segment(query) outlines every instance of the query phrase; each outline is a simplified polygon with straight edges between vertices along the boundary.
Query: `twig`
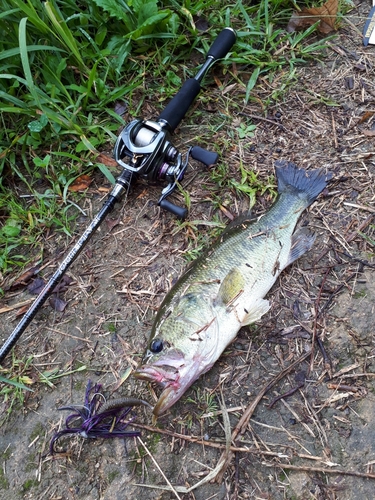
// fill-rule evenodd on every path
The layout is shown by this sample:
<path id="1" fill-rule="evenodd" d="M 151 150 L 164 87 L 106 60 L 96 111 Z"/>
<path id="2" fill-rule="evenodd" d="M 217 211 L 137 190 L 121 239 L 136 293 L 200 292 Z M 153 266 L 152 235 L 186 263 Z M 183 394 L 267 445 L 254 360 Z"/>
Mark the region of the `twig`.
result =
<path id="1" fill-rule="evenodd" d="M 137 438 L 157 468 L 168 485 L 170 489 L 174 494 L 178 500 L 182 500 L 181 499 L 177 492 L 163 472 L 159 465 L 150 452 L 145 444 L 139 436 L 137 436 Z"/>
<path id="2" fill-rule="evenodd" d="M 303 374 L 303 379 L 299 377 L 296 376 L 297 385 L 292 388 L 288 391 L 275 397 L 268 406 L 271 410 L 275 403 L 281 399 L 283 399 L 292 395 L 305 385 L 305 373 L 300 371 L 297 375 Z"/>
<path id="3" fill-rule="evenodd" d="M 348 243 L 352 241 L 358 234 L 358 233 L 363 231 L 371 222 L 375 215 L 371 214 L 358 226 L 358 228 L 354 231 L 347 237 L 346 236 L 346 240 Z"/>
<path id="4" fill-rule="evenodd" d="M 49 327 L 45 327 L 46 329 L 55 333 L 75 339 L 83 342 L 92 343 L 92 340 L 83 338 L 69 334 L 58 329 Z"/>
<path id="5" fill-rule="evenodd" d="M 165 429 L 161 429 L 143 424 L 132 422 L 131 426 L 148 431 L 165 435 L 172 437 L 176 439 L 181 439 L 190 442 L 200 444 L 203 446 L 223 450 L 227 449 L 227 445 L 223 443 L 205 440 L 197 436 L 190 436 L 169 431 Z M 257 448 L 251 447 L 240 447 L 231 445 L 228 449 L 233 452 L 239 452 L 270 456 L 274 457 L 283 458 L 291 458 L 284 453 L 278 452 L 264 451 Z M 316 460 L 321 457 L 315 457 Z"/>
<path id="6" fill-rule="evenodd" d="M 357 258 L 346 252 L 336 249 L 337 252 L 340 253 L 345 256 L 352 260 L 361 264 L 362 264 L 363 268 L 365 266 L 375 269 L 375 265 L 371 264 L 366 260 L 361 259 Z M 357 272 L 363 272 L 363 269 L 359 269 Z"/>
<path id="7" fill-rule="evenodd" d="M 326 310 L 333 300 L 334 297 L 349 283 L 352 279 L 357 277 L 359 273 L 362 273 L 364 265 L 368 265 L 370 267 L 375 267 L 375 266 L 371 266 L 370 264 L 364 264 L 357 259 L 353 258 L 353 260 L 358 261 L 359 261 L 360 265 L 357 271 L 353 272 L 349 277 L 330 294 L 330 296 L 319 311 L 319 316 Z M 342 252 L 344 255 L 348 256 L 346 253 Z"/>
<path id="8" fill-rule="evenodd" d="M 356 203 L 347 202 L 343 202 L 343 203 L 345 206 L 349 206 L 355 208 L 356 208 L 367 211 L 374 213 L 375 213 L 375 209 L 373 208 L 362 205 L 354 204 Z"/>
<path id="9" fill-rule="evenodd" d="M 338 146 L 338 142 L 337 140 L 336 127 L 333 112 L 331 112 L 332 129 L 333 133 L 334 141 L 334 146 L 337 150 Z"/>
<path id="10" fill-rule="evenodd" d="M 242 112 L 239 112 L 238 115 L 243 116 L 254 119 L 266 122 L 271 124 L 276 125 L 282 129 L 282 130 L 286 130 L 284 126 L 281 124 L 269 119 L 255 115 Z"/>
<path id="11" fill-rule="evenodd" d="M 5 306 L 1 308 L 0 309 L 0 314 L 3 313 L 7 312 L 23 307 L 32 303 L 35 299 L 36 298 L 31 298 L 13 305 L 9 306 Z"/>
<path id="12" fill-rule="evenodd" d="M 328 276 L 332 268 L 328 267 L 324 275 L 321 285 L 319 289 L 317 300 L 315 302 L 314 306 L 315 312 L 313 330 L 313 334 L 311 344 L 311 355 L 309 373 L 313 372 L 314 353 L 315 341 L 317 342 L 320 349 L 324 354 L 325 362 L 324 361 L 325 367 L 328 370 L 330 377 L 332 373 L 332 366 L 330 360 L 327 361 L 325 350 L 317 332 L 317 324 L 318 318 L 321 313 L 319 310 L 319 306 L 323 289 Z"/>
<path id="13" fill-rule="evenodd" d="M 208 482 L 216 478 L 222 468 L 225 464 L 225 458 L 230 450 L 231 434 L 229 417 L 225 407 L 224 402 L 219 402 L 222 411 L 224 427 L 226 442 L 225 447 L 225 451 L 214 469 L 210 471 L 208 475 L 206 476 L 200 481 L 194 485 L 189 488 L 177 486 L 173 488 L 167 480 L 169 488 L 155 486 L 151 485 L 146 485 L 140 484 L 139 486 L 166 490 L 170 490 L 171 487 L 174 492 L 188 493 Z M 144 448 L 148 451 L 146 447 Z"/>
<path id="14" fill-rule="evenodd" d="M 364 473 L 339 469 L 332 469 L 316 467 L 302 466 L 297 466 L 289 464 L 285 464 L 269 463 L 263 462 L 263 465 L 266 465 L 268 467 L 274 467 L 283 468 L 291 470 L 298 470 L 302 471 L 302 470 L 310 472 L 317 472 L 330 474 L 343 475 L 366 478 L 371 479 L 375 479 L 375 474 L 368 473 Z"/>

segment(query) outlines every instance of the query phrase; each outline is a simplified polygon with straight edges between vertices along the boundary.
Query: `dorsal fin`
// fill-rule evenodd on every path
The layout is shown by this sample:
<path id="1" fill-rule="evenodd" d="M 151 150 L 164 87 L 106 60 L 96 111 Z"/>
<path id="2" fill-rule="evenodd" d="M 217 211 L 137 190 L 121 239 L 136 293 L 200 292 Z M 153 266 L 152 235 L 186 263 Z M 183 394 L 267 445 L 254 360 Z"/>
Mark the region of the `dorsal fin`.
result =
<path id="1" fill-rule="evenodd" d="M 228 224 L 222 233 L 221 236 L 225 236 L 227 233 L 231 233 L 239 229 L 240 230 L 246 229 L 249 225 L 257 221 L 257 217 L 253 216 L 252 215 L 250 210 L 241 214 Z"/>

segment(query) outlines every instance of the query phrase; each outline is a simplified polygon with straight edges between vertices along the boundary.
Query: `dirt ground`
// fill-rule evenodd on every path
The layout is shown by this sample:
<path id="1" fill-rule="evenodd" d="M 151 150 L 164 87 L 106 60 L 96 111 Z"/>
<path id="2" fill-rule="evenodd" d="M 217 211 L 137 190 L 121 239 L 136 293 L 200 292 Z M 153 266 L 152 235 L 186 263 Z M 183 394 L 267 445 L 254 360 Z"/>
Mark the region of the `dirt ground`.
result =
<path id="1" fill-rule="evenodd" d="M 9 500 L 28 499 L 48 500 L 193 499 L 374 499 L 375 478 L 375 348 L 374 344 L 375 264 L 374 254 L 375 174 L 375 46 L 363 47 L 359 30 L 362 25 L 354 16 L 328 44 L 323 59 L 298 68 L 292 81 L 281 71 L 272 82 L 264 76 L 253 92 L 251 104 L 243 105 L 244 89 L 238 84 L 228 87 L 219 65 L 215 71 L 223 86 L 218 87 L 213 80 L 175 135 L 176 146 L 183 152 L 198 136 L 222 153 L 217 168 L 228 165 L 228 178 L 240 180 L 239 163 L 256 172 L 264 183 L 272 173 L 275 159 L 287 159 L 305 168 L 323 168 L 332 173 L 333 181 L 300 221 L 314 229 L 317 236 L 313 249 L 284 272 L 268 296 L 273 306 L 257 325 L 243 328 L 210 372 L 200 378 L 178 403 L 153 426 L 149 409 L 134 410 L 141 437 L 124 440 L 87 440 L 77 437 L 62 439 L 57 447 L 65 452 L 50 456 L 48 449 L 52 434 L 63 427 L 67 413 L 57 409 L 68 404 L 83 404 L 87 380 L 102 384 L 105 396 L 136 396 L 155 402 L 157 389 L 130 377 L 120 383 L 128 369 L 136 367 L 142 355 L 157 307 L 186 264 L 186 253 L 193 254 L 208 238 L 210 228 L 203 222 L 217 220 L 225 222 L 249 207 L 249 199 L 230 188 L 218 186 L 208 170 L 193 162 L 184 181 L 192 199 L 188 221 L 198 223 L 182 225 L 156 205 L 161 188 L 137 183 L 125 204 L 118 206 L 68 273 L 74 280 L 64 298 L 69 303 L 62 314 L 45 305 L 15 348 L 15 360 L 34 356 L 27 373 L 34 381 L 32 393 L 27 393 L 23 407 L 15 407 L 0 428 L 0 496 Z M 81 205 L 88 217 L 82 216 L 75 231 L 78 237 L 103 203 L 103 181 L 99 174 Z M 72 242 L 56 235 L 44 241 L 44 276 L 49 276 Z M 5 340 L 19 320 L 16 309 L 0 315 L 0 338 Z M 32 296 L 24 289 L 7 293 L 0 306 L 17 305 Z M 250 122 L 258 124 L 254 138 L 239 139 L 235 129 Z M 271 205 L 270 195 L 258 193 L 253 212 L 260 215 Z M 60 378 L 54 378 L 52 387 L 41 381 L 40 373 L 55 369 Z M 366 15 L 370 7 L 363 1 L 353 15 Z M 146 100 L 143 114 L 150 119 L 154 110 Z M 232 431 L 231 452 L 226 454 L 226 436 Z M 295 392 L 302 371 L 307 380 Z M 1 401 L 2 419 L 10 405 Z M 218 470 L 222 457 L 228 458 L 223 470 Z M 275 401 L 276 395 L 293 394 Z M 11 367 L 12 360 L 7 358 L 4 367 Z M 210 472 L 213 480 L 203 483 Z M 252 68 L 236 68 L 250 73 Z"/>

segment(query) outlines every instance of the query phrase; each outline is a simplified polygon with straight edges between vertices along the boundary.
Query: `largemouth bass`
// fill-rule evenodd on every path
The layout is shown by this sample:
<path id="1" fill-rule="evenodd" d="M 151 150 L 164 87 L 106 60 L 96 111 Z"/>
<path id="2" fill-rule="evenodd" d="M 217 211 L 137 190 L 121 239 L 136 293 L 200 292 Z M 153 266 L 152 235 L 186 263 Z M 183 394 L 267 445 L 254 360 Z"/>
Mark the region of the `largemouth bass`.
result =
<path id="1" fill-rule="evenodd" d="M 227 228 L 213 246 L 191 266 L 167 294 L 158 311 L 147 348 L 141 364 L 134 374 L 137 378 L 158 383 L 164 388 L 152 412 L 158 416 L 170 408 L 199 377 L 210 369 L 228 345 L 233 341 L 241 327 L 259 320 L 270 308 L 269 300 L 263 299 L 284 269 L 311 248 L 315 236 L 305 228 L 294 231 L 301 214 L 316 198 L 325 187 L 328 176 L 321 170 L 306 171 L 291 163 L 279 162 L 276 168 L 278 187 L 278 198 L 269 211 L 254 221 L 247 217 L 238 219 Z"/>

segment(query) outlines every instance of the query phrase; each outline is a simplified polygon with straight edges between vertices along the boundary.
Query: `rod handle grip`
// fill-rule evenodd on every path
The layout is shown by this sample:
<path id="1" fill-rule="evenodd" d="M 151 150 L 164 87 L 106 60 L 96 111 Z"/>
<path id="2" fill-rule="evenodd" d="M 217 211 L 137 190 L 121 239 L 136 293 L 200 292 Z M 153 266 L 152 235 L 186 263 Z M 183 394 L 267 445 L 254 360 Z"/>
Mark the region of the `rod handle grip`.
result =
<path id="1" fill-rule="evenodd" d="M 178 93 L 173 97 L 159 116 L 159 120 L 164 120 L 168 125 L 169 131 L 173 132 L 184 117 L 189 108 L 199 93 L 201 88 L 199 82 L 193 78 L 192 78 L 185 81 Z"/>
<path id="2" fill-rule="evenodd" d="M 224 58 L 230 50 L 234 44 L 236 40 L 236 33 L 232 28 L 226 27 L 219 34 L 212 45 L 208 52 L 207 57 L 211 57 L 216 60 L 219 59 Z"/>

